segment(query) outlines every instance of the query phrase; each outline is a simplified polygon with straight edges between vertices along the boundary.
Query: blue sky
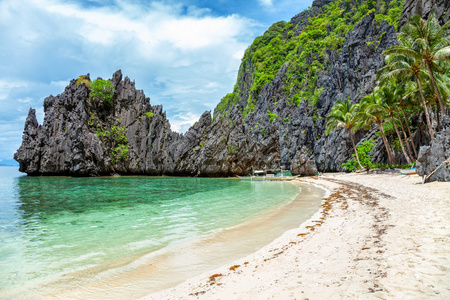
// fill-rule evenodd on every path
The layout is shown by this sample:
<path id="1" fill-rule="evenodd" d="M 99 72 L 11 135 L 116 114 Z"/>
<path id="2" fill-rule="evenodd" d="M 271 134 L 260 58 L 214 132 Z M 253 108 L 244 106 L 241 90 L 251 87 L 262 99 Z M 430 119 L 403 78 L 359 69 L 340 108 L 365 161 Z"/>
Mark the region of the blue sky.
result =
<path id="1" fill-rule="evenodd" d="M 24 122 L 30 106 L 36 109 L 39 123 L 43 120 L 43 101 L 45 97 L 62 93 L 69 80 L 90 72 L 91 80 L 98 77 L 109 78 L 118 69 L 136 83 L 136 88 L 144 90 L 152 105 L 162 104 L 174 131 L 184 132 L 195 122 L 204 111 L 213 109 L 222 97 L 233 89 L 242 55 L 255 37 L 261 35 L 272 23 L 282 20 L 288 20 L 311 5 L 312 0 L 218 0 L 214 1 L 196 0 L 147 1 L 143 0 L 0 0 L 0 159 L 10 159 L 21 143 Z"/>

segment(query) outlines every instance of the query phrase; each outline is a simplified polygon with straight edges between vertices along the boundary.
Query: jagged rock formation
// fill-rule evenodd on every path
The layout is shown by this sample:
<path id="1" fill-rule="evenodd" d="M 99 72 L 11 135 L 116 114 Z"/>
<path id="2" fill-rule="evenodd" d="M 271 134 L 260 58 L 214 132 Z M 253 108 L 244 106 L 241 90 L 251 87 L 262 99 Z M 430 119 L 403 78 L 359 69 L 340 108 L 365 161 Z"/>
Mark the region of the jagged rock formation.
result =
<path id="1" fill-rule="evenodd" d="M 22 145 L 13 157 L 20 163 L 20 170 L 30 175 L 56 175 L 89 176 L 118 174 L 174 175 L 195 176 L 226 176 L 235 174 L 242 175 L 249 173 L 252 167 L 259 168 L 266 167 L 276 169 L 275 165 L 267 164 L 267 161 L 276 161 L 276 135 L 269 134 L 274 138 L 262 141 L 248 135 L 238 111 L 233 112 L 235 123 L 221 117 L 212 123 L 210 112 L 205 112 L 197 123 L 184 134 L 179 134 L 170 130 L 170 125 L 161 106 L 151 106 L 143 91 L 135 90 L 135 85 L 127 76 L 123 81 L 121 70 L 113 74 L 112 81 L 116 92 L 114 98 L 115 105 L 109 109 L 99 106 L 89 96 L 88 87 L 73 80 L 61 95 L 47 97 L 44 102 L 45 119 L 43 125 L 38 125 L 34 109 L 30 109 L 25 125 Z M 114 135 L 122 129 L 126 138 L 127 155 L 120 160 L 115 139 L 125 139 Z"/>
<path id="2" fill-rule="evenodd" d="M 427 176 L 430 174 L 440 165 L 447 159 L 450 158 L 450 118 L 447 117 L 448 126 L 443 130 L 437 134 L 435 138 L 429 146 L 422 146 L 419 153 L 417 162 L 416 167 L 418 175 L 423 176 Z M 430 177 L 427 181 L 450 181 L 450 166 L 444 164 L 432 175 Z"/>
<path id="3" fill-rule="evenodd" d="M 271 81 L 265 84 L 258 92 L 253 89 L 255 67 L 251 59 L 243 60 L 237 80 L 235 98 L 220 109 L 216 108 L 212 117 L 210 112 L 205 112 L 196 124 L 184 134 L 173 132 L 161 106 L 152 106 L 142 91 L 137 90 L 128 77 L 123 78 L 120 70 L 113 74 L 111 81 L 115 90 L 112 107 L 105 108 L 90 98 L 88 87 L 73 80 L 61 95 L 47 97 L 44 102 L 45 119 L 43 125 L 38 125 L 34 110 L 30 109 L 24 128 L 23 142 L 14 157 L 20 164 L 20 170 L 30 175 L 56 175 L 91 176 L 115 174 L 175 175 L 190 176 L 220 176 L 243 175 L 250 173 L 252 169 L 265 169 L 269 171 L 278 171 L 282 165 L 291 170 L 293 174 L 312 175 L 320 171 L 340 171 L 342 163 L 349 159 L 353 152 L 348 132 L 340 129 L 325 137 L 326 118 L 335 102 L 349 98 L 355 103 L 373 90 L 377 70 L 384 65 L 383 51 L 396 43 L 395 28 L 385 21 L 379 22 L 371 12 L 346 33 L 341 51 L 326 49 L 324 53 L 308 53 L 307 62 L 310 67 L 319 59 L 324 67 L 315 84 L 315 89 L 323 89 L 313 106 L 307 98 L 296 103 L 287 79 L 302 75 L 292 75 L 289 62 L 282 64 Z M 331 4 L 333 0 L 314 0 L 312 8 L 290 19 L 292 33 L 283 32 L 285 40 L 297 36 L 308 26 L 311 17 L 323 14 L 323 5 Z M 387 162 L 387 155 L 380 139 L 370 154 L 379 162 Z M 375 136 L 374 130 L 358 132 L 355 138 L 359 143 Z M 415 135 L 415 139 L 427 140 L 426 131 L 419 130 Z M 402 154 L 396 151 L 397 162 L 402 162 Z M 254 98 L 253 108 L 248 111 L 249 101 Z M 406 14 L 411 13 L 413 9 L 404 9 Z M 328 36 L 331 30 L 327 27 Z M 303 53 L 299 48 L 298 55 Z"/>
<path id="4" fill-rule="evenodd" d="M 63 93 L 55 97 L 51 96 L 44 99 L 44 108 L 45 116 L 43 125 L 38 125 L 34 110 L 30 109 L 25 126 L 23 142 L 14 157 L 20 164 L 20 171 L 32 175 L 51 174 L 80 176 L 93 175 L 108 175 L 116 172 L 125 173 L 135 173 L 160 174 L 164 165 L 170 164 L 167 141 L 171 139 L 177 140 L 180 136 L 169 131 L 170 126 L 163 113 L 161 106 L 150 106 L 142 91 L 137 91 L 129 78 L 122 79 L 122 75 L 120 71 L 114 74 L 112 79 L 116 92 L 116 105 L 110 110 L 97 106 L 95 102 L 89 100 L 89 88 L 84 84 L 77 85 L 76 81 L 72 80 Z M 110 139 L 101 136 L 95 131 L 112 133 L 112 126 L 126 128 L 126 137 L 129 148 L 127 161 L 114 160 L 112 145 Z M 153 118 L 143 117 L 147 111 L 153 114 Z"/>
<path id="5" fill-rule="evenodd" d="M 404 3 L 402 11 L 402 16 L 399 23 L 399 28 L 403 27 L 407 22 L 408 17 L 414 15 L 419 14 L 422 18 L 426 19 L 434 12 L 439 21 L 441 26 L 450 20 L 450 12 L 449 14 L 450 6 L 450 1 L 446 0 L 404 0 Z"/>
<path id="6" fill-rule="evenodd" d="M 308 153 L 308 152 L 305 146 L 302 147 L 302 148 L 298 150 L 292 162 L 291 171 L 292 175 L 298 175 L 311 176 L 316 175 L 318 171 L 314 160 L 314 156 L 312 153 Z"/>
<path id="7" fill-rule="evenodd" d="M 370 93 L 375 86 L 376 71 L 384 65 L 383 51 L 396 43 L 395 28 L 384 22 L 379 26 L 375 26 L 374 15 L 370 14 L 357 24 L 352 32 L 347 33 L 344 46 L 340 54 L 330 53 L 330 68 L 328 72 L 322 75 L 319 79 L 319 84 L 324 88 L 317 104 L 318 109 L 322 114 L 317 125 L 323 133 L 326 128 L 326 117 L 337 100 L 345 100 L 348 96 L 353 103 L 358 102 L 364 96 Z M 347 132 L 341 129 L 341 132 L 336 132 L 328 136 L 320 136 L 315 149 L 316 161 L 320 169 L 326 169 L 335 171 L 340 169 L 341 164 L 347 160 L 350 155 L 351 149 L 350 139 Z M 379 41 L 378 47 L 369 43 L 373 41 Z"/>
<path id="8" fill-rule="evenodd" d="M 358 101 L 365 95 L 371 92 L 375 84 L 376 71 L 384 65 L 384 59 L 381 53 L 396 42 L 395 33 L 395 28 L 386 22 L 377 25 L 374 19 L 374 14 L 370 14 L 355 26 L 354 30 L 347 33 L 342 51 L 338 53 L 334 51 L 326 51 L 328 71 L 320 75 L 317 87 L 324 88 L 317 102 L 316 108 L 312 108 L 307 101 L 302 101 L 298 107 L 290 101 L 290 97 L 285 95 L 285 80 L 287 69 L 286 64 L 281 67 L 273 81 L 265 86 L 259 95 L 254 112 L 249 113 L 245 121 L 246 126 L 251 135 L 263 140 L 270 137 L 260 132 L 277 132 L 281 165 L 289 167 L 296 159 L 307 160 L 311 158 L 299 152 L 304 146 L 309 152 L 313 152 L 317 170 L 323 171 L 336 171 L 341 170 L 341 164 L 350 158 L 353 152 L 350 139 L 347 132 L 340 130 L 325 137 L 326 118 L 336 100 L 342 100 L 348 97 L 354 102 Z M 240 100 L 235 106 L 242 110 L 250 93 L 248 88 L 251 84 L 251 67 L 246 66 L 238 82 L 241 93 Z M 271 111 L 278 116 L 274 122 L 270 121 L 267 111 Z M 300 18 L 296 16 L 291 22 L 299 22 Z M 381 161 L 386 161 L 386 154 L 381 155 Z M 384 153 L 384 145 L 376 149 Z M 359 134 L 358 140 L 363 137 Z"/>

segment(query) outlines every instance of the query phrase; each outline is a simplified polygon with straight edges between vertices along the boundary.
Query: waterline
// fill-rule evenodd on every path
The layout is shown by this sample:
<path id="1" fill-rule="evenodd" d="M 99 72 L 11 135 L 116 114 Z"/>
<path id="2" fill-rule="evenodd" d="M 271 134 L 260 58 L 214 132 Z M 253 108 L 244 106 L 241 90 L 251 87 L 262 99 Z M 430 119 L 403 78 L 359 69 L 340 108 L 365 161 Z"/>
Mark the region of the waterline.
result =
<path id="1" fill-rule="evenodd" d="M 302 222 L 296 215 L 291 225 L 270 223 L 277 220 L 284 222 L 287 218 L 282 212 L 288 213 L 290 205 L 298 202 L 292 200 L 298 192 L 298 188 L 288 183 L 246 183 L 230 180 L 216 179 L 131 177 L 107 178 L 74 178 L 22 177 L 15 179 L 16 199 L 12 196 L 8 209 L 16 217 L 9 217 L 10 223 L 0 220 L 0 231 L 7 245 L 0 245 L 2 270 L 10 271 L 3 273 L 0 295 L 7 297 L 17 296 L 99 298 L 119 298 L 124 296 L 132 298 L 165 288 L 202 272 L 253 252 L 278 236 L 286 230 L 297 226 Z M 311 214 L 317 210 L 320 201 L 316 201 Z"/>

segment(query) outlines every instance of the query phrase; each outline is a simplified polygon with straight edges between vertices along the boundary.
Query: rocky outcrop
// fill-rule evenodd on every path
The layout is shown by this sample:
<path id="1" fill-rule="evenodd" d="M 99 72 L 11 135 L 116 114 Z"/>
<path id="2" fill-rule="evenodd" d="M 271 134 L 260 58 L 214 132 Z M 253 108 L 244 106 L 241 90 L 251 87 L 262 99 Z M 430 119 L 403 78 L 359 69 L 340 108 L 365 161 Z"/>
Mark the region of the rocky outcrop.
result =
<path id="1" fill-rule="evenodd" d="M 235 95 L 226 104 L 226 109 L 215 110 L 213 119 L 210 112 L 205 112 L 196 124 L 184 134 L 173 132 L 161 106 L 152 106 L 142 91 L 135 89 L 135 84 L 119 70 L 110 78 L 115 90 L 112 107 L 104 107 L 90 97 L 88 86 L 73 79 L 62 94 L 46 98 L 44 102 L 45 117 L 42 126 L 37 123 L 34 109 L 30 109 L 25 125 L 22 144 L 14 157 L 20 164 L 20 170 L 31 175 L 56 175 L 89 176 L 116 174 L 174 175 L 189 176 L 220 176 L 243 175 L 250 173 L 253 168 L 276 172 L 283 165 L 294 174 L 313 175 L 320 171 L 341 171 L 343 162 L 349 159 L 354 151 L 347 130 L 337 130 L 325 136 L 326 118 L 335 102 L 349 98 L 354 104 L 373 90 L 377 70 L 384 65 L 383 51 L 396 43 L 395 28 L 384 21 L 379 23 L 371 12 L 345 34 L 345 41 L 341 51 L 326 49 L 322 56 L 311 51 L 307 58 L 310 67 L 314 60 L 322 60 L 325 71 L 318 75 L 316 89 L 323 89 L 314 106 L 305 98 L 298 104 L 294 102 L 286 78 L 290 77 L 288 60 L 281 66 L 273 80 L 265 84 L 258 93 L 252 90 L 254 65 L 253 59 L 245 59 L 241 65 Z M 309 24 L 309 18 L 322 13 L 323 5 L 329 4 L 332 0 L 316 0 L 310 9 L 292 18 L 291 22 L 295 37 Z M 382 141 L 378 140 L 370 155 L 378 162 L 387 163 L 387 156 Z M 354 136 L 357 143 L 372 137 L 377 139 L 372 130 L 359 132 Z M 414 134 L 414 139 L 427 140 L 425 129 Z M 397 163 L 405 162 L 402 153 L 396 152 Z M 249 101 L 254 101 L 250 112 L 245 110 Z M 414 10 L 405 8 L 405 16 Z M 444 12 L 440 18 L 447 18 Z M 277 23 L 281 30 L 285 27 Z"/>
<path id="2" fill-rule="evenodd" d="M 435 139 L 431 142 L 429 146 L 422 146 L 418 155 L 416 167 L 418 175 L 423 176 L 427 176 L 431 174 L 436 168 L 442 164 L 445 160 L 450 158 L 450 118 L 447 116 L 443 123 L 447 122 L 448 126 L 443 130 L 436 135 Z M 427 182 L 432 181 L 450 181 L 450 164 L 443 164 L 434 174 L 430 176 Z"/>
<path id="3" fill-rule="evenodd" d="M 378 25 L 373 13 L 362 19 L 355 27 L 353 31 L 349 31 L 346 35 L 344 46 L 341 53 L 327 50 L 325 54 L 328 59 L 326 63 L 327 72 L 320 74 L 317 87 L 323 89 L 315 108 L 311 107 L 306 99 L 298 106 L 290 101 L 291 99 L 285 93 L 286 64 L 281 67 L 273 81 L 265 86 L 259 95 L 254 112 L 248 114 L 245 122 L 251 135 L 259 134 L 260 130 L 269 131 L 274 129 L 278 132 L 279 142 L 278 140 L 281 165 L 291 168 L 296 161 L 296 157 L 302 156 L 297 152 L 304 146 L 313 152 L 316 165 L 319 171 L 342 171 L 341 165 L 350 158 L 353 151 L 350 138 L 346 130 L 339 130 L 328 135 L 324 134 L 326 127 L 326 117 L 337 100 L 343 100 L 349 97 L 353 102 L 357 102 L 365 95 L 371 92 L 375 84 L 376 71 L 384 65 L 383 51 L 396 43 L 395 28 L 384 21 Z M 388 162 L 384 147 L 379 147 L 376 155 L 380 162 Z M 274 113 L 278 116 L 274 121 L 270 121 L 267 111 Z M 356 137 L 357 141 L 361 141 L 365 133 L 358 133 Z M 265 135 L 259 138 L 265 139 Z M 401 163 L 401 155 L 398 156 Z"/>
<path id="4" fill-rule="evenodd" d="M 25 172 L 30 175 L 37 174 L 40 166 L 41 150 L 41 128 L 38 124 L 36 117 L 36 113 L 35 109 L 30 108 L 28 115 L 25 122 L 23 138 L 22 139 L 22 144 L 17 152 L 15 153 L 14 158 L 16 161 L 21 162 L 19 169 L 21 172 Z"/>
<path id="5" fill-rule="evenodd" d="M 318 100 L 317 106 L 321 115 L 316 124 L 321 133 L 326 130 L 326 117 L 337 100 L 344 100 L 348 98 L 354 103 L 359 102 L 362 97 L 370 93 L 376 84 L 376 71 L 384 65 L 383 51 L 396 43 L 395 28 L 384 22 L 377 26 L 372 13 L 361 20 L 355 27 L 353 31 L 347 33 L 342 53 L 329 52 L 329 71 L 319 76 L 319 84 L 324 89 Z M 347 160 L 353 152 L 350 139 L 347 132 L 342 130 L 326 136 L 321 134 L 316 144 L 315 150 L 316 162 L 320 170 L 339 171 L 341 164 Z M 376 155 L 383 158 L 380 162 L 387 162 L 384 149 L 380 148 L 383 154 Z M 362 139 L 362 133 L 356 136 L 357 141 Z"/>
<path id="6" fill-rule="evenodd" d="M 274 131 L 267 132 L 267 139 L 249 135 L 239 111 L 237 108 L 230 112 L 231 119 L 221 117 L 213 122 L 210 112 L 205 112 L 197 123 L 184 134 L 173 132 L 161 106 L 151 106 L 149 100 L 141 90 L 136 90 L 135 85 L 128 77 L 123 78 L 120 70 L 113 74 L 111 81 L 115 90 L 113 107 L 105 108 L 89 97 L 89 88 L 84 84 L 77 84 L 76 80 L 72 80 L 63 93 L 55 97 L 51 96 L 45 99 L 44 104 L 45 119 L 43 125 L 38 125 L 34 109 L 30 109 L 25 125 L 22 144 L 14 157 L 20 164 L 20 170 L 30 175 L 53 175 L 92 176 L 120 174 L 173 175 L 192 176 L 215 176 L 246 175 L 254 168 L 276 171 L 279 169 L 278 146 L 278 134 Z"/>
<path id="7" fill-rule="evenodd" d="M 402 16 L 399 23 L 399 28 L 403 27 L 407 23 L 408 17 L 418 14 L 423 18 L 426 19 L 434 12 L 439 21 L 441 26 L 450 20 L 450 1 L 446 0 L 405 0 L 403 6 L 402 12 Z"/>
<path id="8" fill-rule="evenodd" d="M 296 175 L 311 176 L 316 175 L 318 171 L 315 163 L 314 156 L 312 153 L 308 152 L 306 146 L 303 146 L 297 153 L 294 158 L 292 163 L 291 170 L 292 175 Z"/>
<path id="9" fill-rule="evenodd" d="M 44 107 L 45 117 L 42 125 L 38 125 L 35 115 L 34 110 L 30 110 L 25 126 L 23 143 L 15 155 L 15 159 L 20 163 L 20 170 L 31 175 L 50 175 L 54 174 L 78 176 L 95 175 L 104 175 L 117 173 L 134 173 L 161 174 L 164 164 L 168 164 L 166 141 L 170 139 L 178 139 L 180 135 L 169 132 L 170 126 L 164 115 L 160 106 L 150 107 L 149 99 L 145 97 L 142 91 L 137 91 L 129 78 L 122 79 L 122 75 L 119 70 L 113 76 L 112 80 L 116 93 L 114 97 L 115 106 L 107 109 L 89 98 L 89 88 L 84 84 L 78 84 L 73 79 L 63 93 L 55 97 L 51 95 L 44 100 Z M 127 141 L 122 143 L 127 150 L 127 160 L 118 159 L 119 154 L 116 148 L 120 145 L 116 140 L 120 138 Z M 152 119 L 145 116 L 147 112 L 153 114 Z"/>

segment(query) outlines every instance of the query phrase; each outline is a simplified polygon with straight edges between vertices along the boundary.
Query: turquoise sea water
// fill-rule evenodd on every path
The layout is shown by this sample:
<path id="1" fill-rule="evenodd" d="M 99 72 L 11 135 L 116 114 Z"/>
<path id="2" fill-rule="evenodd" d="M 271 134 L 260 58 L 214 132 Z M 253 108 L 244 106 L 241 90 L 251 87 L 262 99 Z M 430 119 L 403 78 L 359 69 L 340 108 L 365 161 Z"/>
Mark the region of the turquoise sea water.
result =
<path id="1" fill-rule="evenodd" d="M 150 253 L 162 253 L 167 249 L 176 249 L 176 245 L 193 245 L 188 243 L 216 235 L 258 216 L 265 214 L 291 202 L 299 192 L 299 188 L 289 183 L 281 182 L 254 182 L 223 179 L 156 177 L 110 177 L 88 178 L 50 177 L 27 177 L 18 172 L 15 167 L 0 167 L 0 271 L 0 298 L 32 295 L 29 291 L 38 291 L 53 282 L 59 282 L 47 293 L 52 294 L 65 284 L 83 285 L 90 280 L 80 281 L 77 277 L 93 278 L 111 269 L 127 266 Z M 173 260 L 167 268 L 173 269 Z M 199 251 L 193 247 L 190 251 Z M 186 260 L 193 260 L 191 255 Z M 204 244 L 214 244 L 210 241 Z"/>

